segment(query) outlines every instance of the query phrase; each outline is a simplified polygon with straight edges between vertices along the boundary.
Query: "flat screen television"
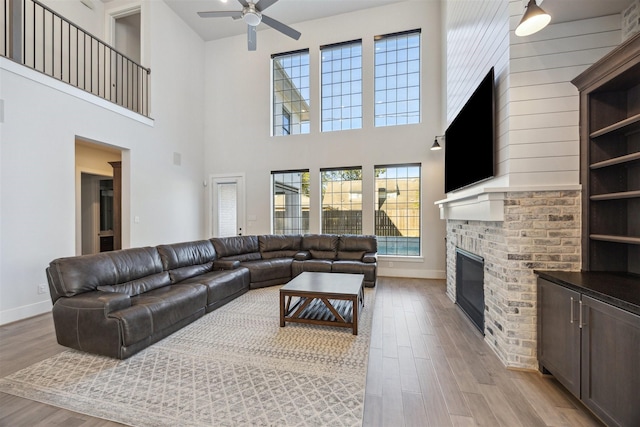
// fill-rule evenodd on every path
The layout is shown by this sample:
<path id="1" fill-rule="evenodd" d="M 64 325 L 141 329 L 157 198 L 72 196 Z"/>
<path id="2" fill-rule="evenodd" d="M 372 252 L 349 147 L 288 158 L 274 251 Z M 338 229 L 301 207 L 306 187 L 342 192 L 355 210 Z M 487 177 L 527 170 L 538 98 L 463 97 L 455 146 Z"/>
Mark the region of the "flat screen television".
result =
<path id="1" fill-rule="evenodd" d="M 492 67 L 467 101 L 445 132 L 445 193 L 461 189 L 493 177 L 495 173 L 495 95 L 494 68 Z"/>

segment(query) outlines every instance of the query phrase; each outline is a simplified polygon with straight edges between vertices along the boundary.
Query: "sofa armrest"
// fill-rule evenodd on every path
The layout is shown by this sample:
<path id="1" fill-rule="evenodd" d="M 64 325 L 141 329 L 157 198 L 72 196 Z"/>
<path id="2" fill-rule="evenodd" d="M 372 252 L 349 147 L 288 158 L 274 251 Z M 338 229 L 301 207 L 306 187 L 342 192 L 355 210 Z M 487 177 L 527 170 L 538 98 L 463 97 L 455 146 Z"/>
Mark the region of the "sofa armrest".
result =
<path id="1" fill-rule="evenodd" d="M 311 253 L 308 251 L 300 251 L 295 254 L 294 259 L 298 261 L 302 261 L 311 259 Z"/>
<path id="2" fill-rule="evenodd" d="M 114 317 L 115 312 L 131 307 L 131 300 L 128 294 L 116 292 L 90 291 L 70 297 L 62 297 L 57 299 L 52 309 L 54 324 L 58 343 L 64 346 L 87 352 L 118 358 L 123 358 L 122 348 L 121 327 L 120 321 Z"/>
<path id="3" fill-rule="evenodd" d="M 365 253 L 362 258 L 362 262 L 367 263 L 376 263 L 377 261 L 377 253 Z"/>
<path id="4" fill-rule="evenodd" d="M 216 270 L 231 270 L 239 268 L 241 264 L 240 261 L 236 260 L 216 260 L 213 265 L 213 269 Z"/>
<path id="5" fill-rule="evenodd" d="M 66 297 L 60 298 L 57 302 L 60 307 L 65 307 L 71 309 L 85 309 L 89 310 L 104 309 L 104 316 L 107 317 L 109 313 L 127 308 L 131 306 L 130 296 L 127 294 L 118 292 L 114 292 L 92 291 L 70 297 Z"/>

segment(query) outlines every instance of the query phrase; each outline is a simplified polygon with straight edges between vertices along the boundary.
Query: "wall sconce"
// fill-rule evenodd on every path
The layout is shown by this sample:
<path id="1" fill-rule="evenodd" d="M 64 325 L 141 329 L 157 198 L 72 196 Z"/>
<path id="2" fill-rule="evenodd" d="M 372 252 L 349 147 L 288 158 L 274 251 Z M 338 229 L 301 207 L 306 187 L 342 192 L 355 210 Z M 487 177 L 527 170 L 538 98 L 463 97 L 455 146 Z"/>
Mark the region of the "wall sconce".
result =
<path id="1" fill-rule="evenodd" d="M 533 34 L 541 30 L 548 25 L 551 20 L 551 16 L 537 5 L 536 0 L 529 0 L 528 4 L 521 20 L 515 31 L 516 35 L 521 37 Z"/>
<path id="2" fill-rule="evenodd" d="M 436 136 L 434 137 L 434 141 L 430 149 L 433 151 L 440 150 L 442 149 L 441 145 L 438 142 L 438 138 L 443 139 L 444 137 L 444 135 L 439 135 L 441 136 Z"/>

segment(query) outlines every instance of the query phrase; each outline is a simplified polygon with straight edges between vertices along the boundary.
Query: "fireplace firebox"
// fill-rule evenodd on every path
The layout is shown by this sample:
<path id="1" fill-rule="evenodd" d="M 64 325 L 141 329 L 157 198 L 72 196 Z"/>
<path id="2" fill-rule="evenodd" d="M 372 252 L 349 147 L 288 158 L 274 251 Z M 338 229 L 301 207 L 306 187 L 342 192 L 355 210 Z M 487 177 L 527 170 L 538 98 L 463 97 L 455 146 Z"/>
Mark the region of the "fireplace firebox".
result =
<path id="1" fill-rule="evenodd" d="M 477 255 L 458 248 L 456 248 L 456 303 L 469 318 L 484 336 L 484 259 Z"/>

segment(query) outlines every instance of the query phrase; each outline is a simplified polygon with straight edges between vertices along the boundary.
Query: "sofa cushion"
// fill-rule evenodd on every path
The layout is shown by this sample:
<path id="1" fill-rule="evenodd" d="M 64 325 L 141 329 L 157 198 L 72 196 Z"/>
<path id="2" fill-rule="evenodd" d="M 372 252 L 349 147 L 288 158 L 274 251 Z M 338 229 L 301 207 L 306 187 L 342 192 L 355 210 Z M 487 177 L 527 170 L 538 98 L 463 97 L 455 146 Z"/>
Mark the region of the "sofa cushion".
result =
<path id="1" fill-rule="evenodd" d="M 363 260 L 364 254 L 373 254 L 377 252 L 377 240 L 376 236 L 368 235 L 341 235 L 339 238 L 337 259 L 344 260 Z"/>
<path id="2" fill-rule="evenodd" d="M 121 284 L 113 285 L 101 285 L 97 287 L 98 290 L 106 292 L 116 292 L 123 293 L 130 296 L 135 296 L 163 286 L 171 285 L 171 281 L 168 272 L 165 271 L 160 273 L 152 275 Z"/>
<path id="3" fill-rule="evenodd" d="M 159 253 L 165 270 L 169 270 L 172 283 L 176 283 L 197 275 L 203 274 L 212 270 L 213 262 L 216 257 L 216 252 L 210 240 L 199 240 L 201 241 L 186 242 L 171 244 L 159 245 L 157 248 Z"/>
<path id="4" fill-rule="evenodd" d="M 207 287 L 207 306 L 215 305 L 220 302 L 225 300 L 230 297 L 249 289 L 250 279 L 250 274 L 247 268 L 240 267 L 236 269 L 230 270 L 214 271 L 185 280 L 177 285 L 190 284 L 198 283 Z"/>
<path id="5" fill-rule="evenodd" d="M 330 260 L 314 259 L 304 261 L 294 260 L 292 264 L 292 277 L 295 277 L 301 273 L 306 271 L 313 272 L 331 272 L 332 266 L 332 261 Z"/>
<path id="6" fill-rule="evenodd" d="M 287 281 L 291 278 L 291 265 L 294 259 L 290 258 L 280 258 L 278 259 L 274 259 L 255 261 L 251 261 L 243 263 L 242 266 L 249 269 L 251 277 L 251 284 L 282 279 L 283 279 L 283 283 Z"/>
<path id="7" fill-rule="evenodd" d="M 156 248 L 150 247 L 142 247 L 73 257 L 59 258 L 51 262 L 47 272 L 51 288 L 56 292 L 51 295 L 53 302 L 62 296 L 69 297 L 82 293 L 95 290 L 100 286 L 118 285 L 130 282 L 163 272 L 162 262 Z"/>
<path id="8" fill-rule="evenodd" d="M 259 251 L 258 236 L 230 236 L 232 237 L 212 238 L 211 241 L 219 258 L 224 258 L 229 260 L 248 261 L 261 259 L 261 255 Z"/>
<path id="9" fill-rule="evenodd" d="M 367 263 L 363 263 L 358 261 L 343 261 L 335 260 L 332 264 L 331 272 L 340 273 L 364 274 L 364 281 L 370 283 L 375 282 L 376 278 L 376 264 Z"/>
<path id="10" fill-rule="evenodd" d="M 309 234 L 310 235 L 304 235 L 302 241 L 302 249 L 310 252 L 312 258 L 321 259 L 327 259 L 331 260 L 336 258 L 337 253 L 339 236 L 330 234 L 317 234 L 313 235 Z"/>
<path id="11" fill-rule="evenodd" d="M 192 284 L 194 285 L 171 285 L 162 287 L 131 298 L 131 307 L 126 309 L 110 313 L 109 317 L 118 319 L 121 324 L 125 346 L 133 344 L 163 330 L 200 311 L 207 305 L 207 288 L 202 285 Z"/>
<path id="12" fill-rule="evenodd" d="M 294 257 L 299 251 L 301 246 L 302 236 L 300 235 L 263 235 L 258 237 L 260 251 L 263 259 L 283 258 L 288 257 Z"/>

